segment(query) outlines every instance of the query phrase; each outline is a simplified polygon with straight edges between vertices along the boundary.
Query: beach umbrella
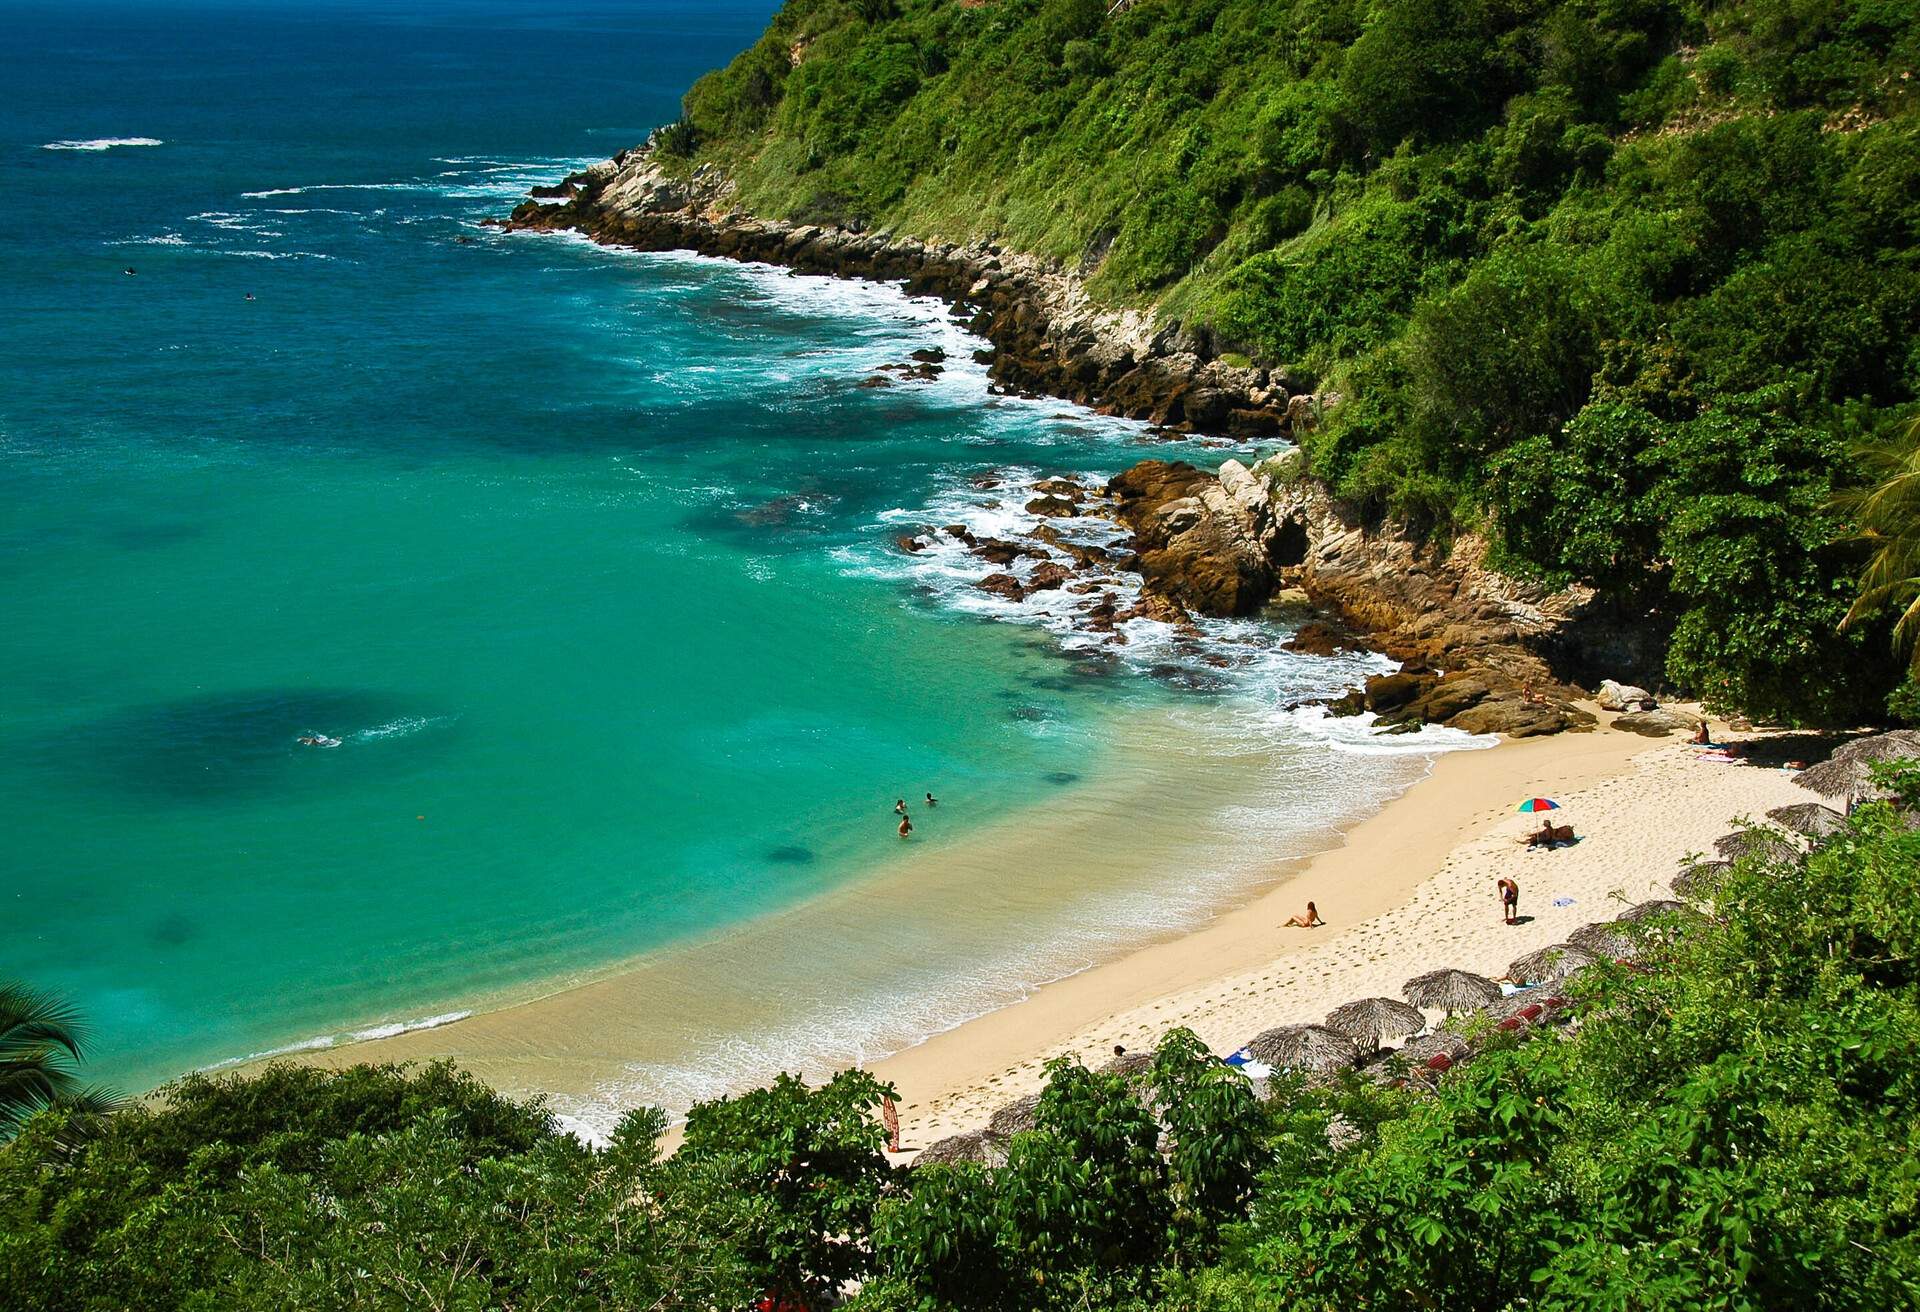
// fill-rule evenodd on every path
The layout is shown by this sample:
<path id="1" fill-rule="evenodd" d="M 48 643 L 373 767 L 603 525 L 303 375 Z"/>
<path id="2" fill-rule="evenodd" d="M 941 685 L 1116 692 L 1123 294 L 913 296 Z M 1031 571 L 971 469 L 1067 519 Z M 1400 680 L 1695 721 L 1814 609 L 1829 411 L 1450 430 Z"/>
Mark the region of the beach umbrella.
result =
<path id="1" fill-rule="evenodd" d="M 1870 770 L 1873 765 L 1906 757 L 1920 757 L 1920 731 L 1907 728 L 1857 739 L 1836 749 L 1825 762 L 1798 772 L 1795 782 L 1825 797 L 1866 797 L 1884 795 L 1871 783 Z"/>
<path id="2" fill-rule="evenodd" d="M 1688 910 L 1685 904 L 1678 901 L 1667 899 L 1654 899 L 1637 904 L 1620 913 L 1616 918 L 1616 922 L 1634 923 L 1654 917 L 1667 915 Z"/>
<path id="3" fill-rule="evenodd" d="M 1490 979 L 1460 969 L 1442 969 L 1415 977 L 1403 984 L 1403 994 L 1410 1002 L 1419 1007 L 1441 1009 L 1451 1012 L 1469 1010 L 1498 998 L 1501 994 L 1499 986 Z"/>
<path id="4" fill-rule="evenodd" d="M 1328 1072 L 1356 1065 L 1361 1054 L 1353 1037 L 1324 1026 L 1307 1024 L 1282 1026 L 1263 1032 L 1246 1045 L 1249 1052 L 1257 1059 L 1273 1067 L 1320 1072 Z"/>
<path id="5" fill-rule="evenodd" d="M 1815 839 L 1827 837 L 1845 827 L 1846 817 L 1842 812 L 1815 802 L 1808 802 L 1773 808 L 1766 812 L 1767 817 L 1788 829 Z"/>
<path id="6" fill-rule="evenodd" d="M 1596 955 L 1570 942 L 1545 947 L 1525 955 L 1511 963 L 1508 968 L 1508 978 L 1519 984 L 1541 984 L 1560 979 L 1583 966 L 1594 963 Z"/>
<path id="7" fill-rule="evenodd" d="M 1684 897 L 1697 898 L 1709 894 L 1719 882 L 1726 872 L 1732 869 L 1732 863 L 1727 861 L 1696 862 L 1671 880 L 1673 890 Z"/>
<path id="8" fill-rule="evenodd" d="M 1426 1028 L 1425 1017 L 1418 1009 L 1404 1002 L 1384 997 L 1373 997 L 1345 1004 L 1332 1010 L 1325 1019 L 1326 1027 L 1350 1036 L 1370 1049 L 1377 1048 L 1387 1041 L 1403 1038 Z"/>
<path id="9" fill-rule="evenodd" d="M 989 1121 L 988 1132 L 994 1136 L 1005 1137 L 1035 1129 L 1037 1124 L 1037 1110 L 1040 1100 L 1040 1094 L 1031 1094 L 1003 1106 L 994 1113 Z"/>
<path id="10" fill-rule="evenodd" d="M 1534 797 L 1521 802 L 1516 811 L 1521 814 L 1533 814 L 1560 809 L 1560 805 L 1552 799 L 1541 797 Z"/>
<path id="11" fill-rule="evenodd" d="M 1716 853 L 1731 861 L 1752 857 L 1768 861 L 1790 861 L 1802 855 L 1793 844 L 1778 834 L 1759 828 L 1746 828 L 1723 836 L 1714 842 Z"/>
<path id="12" fill-rule="evenodd" d="M 1638 940 L 1628 931 L 1615 922 L 1593 922 L 1580 927 L 1569 934 L 1569 942 L 1601 958 L 1617 960 L 1631 958 L 1639 948 Z"/>
<path id="13" fill-rule="evenodd" d="M 922 1151 L 914 1161 L 914 1166 L 974 1163 L 992 1166 L 1004 1165 L 1007 1157 L 1004 1143 L 979 1130 L 947 1137 L 938 1141 Z"/>
<path id="14" fill-rule="evenodd" d="M 1131 1079 L 1149 1074 L 1153 1065 L 1153 1053 L 1145 1051 L 1134 1051 L 1115 1056 L 1100 1068 L 1102 1073 L 1121 1076 Z"/>

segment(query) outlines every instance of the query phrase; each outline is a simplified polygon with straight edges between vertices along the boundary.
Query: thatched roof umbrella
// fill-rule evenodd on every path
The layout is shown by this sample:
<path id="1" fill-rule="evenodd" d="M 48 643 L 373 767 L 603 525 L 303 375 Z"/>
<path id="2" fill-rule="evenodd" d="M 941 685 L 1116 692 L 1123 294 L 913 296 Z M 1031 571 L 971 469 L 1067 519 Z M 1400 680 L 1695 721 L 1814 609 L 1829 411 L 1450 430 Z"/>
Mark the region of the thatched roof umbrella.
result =
<path id="1" fill-rule="evenodd" d="M 947 1137 L 934 1143 L 922 1151 L 914 1161 L 914 1166 L 974 1163 L 992 1166 L 1004 1165 L 1007 1157 L 1004 1142 L 979 1130 Z"/>
<path id="2" fill-rule="evenodd" d="M 1730 861 L 1750 857 L 1771 861 L 1789 861 L 1801 856 L 1800 850 L 1780 835 L 1761 828 L 1747 828 L 1725 835 L 1715 841 L 1715 851 Z"/>
<path id="3" fill-rule="evenodd" d="M 1673 890 L 1685 897 L 1696 898 L 1710 894 L 1727 872 L 1732 869 L 1732 863 L 1727 861 L 1696 862 L 1671 880 Z"/>
<path id="4" fill-rule="evenodd" d="M 1630 933 L 1613 922 L 1595 922 L 1581 926 L 1569 935 L 1569 942 L 1601 958 L 1616 960 L 1631 958 L 1639 949 L 1639 941 Z"/>
<path id="5" fill-rule="evenodd" d="M 1799 772 L 1794 781 L 1825 797 L 1864 797 L 1881 795 L 1870 780 L 1870 766 L 1904 757 L 1920 757 L 1920 730 L 1907 729 L 1874 735 L 1850 742 L 1835 750 L 1827 761 Z"/>
<path id="6" fill-rule="evenodd" d="M 1508 969 L 1508 978 L 1520 984 L 1542 984 L 1560 979 L 1583 966 L 1594 963 L 1596 955 L 1570 942 L 1549 946 L 1527 954 L 1511 963 Z"/>
<path id="7" fill-rule="evenodd" d="M 1031 1094 L 1004 1105 L 993 1114 L 989 1121 L 988 1132 L 996 1136 L 1005 1137 L 1035 1129 L 1037 1124 L 1037 1110 L 1040 1100 L 1040 1094 Z"/>
<path id="8" fill-rule="evenodd" d="M 1115 1056 L 1100 1068 L 1102 1074 L 1118 1075 L 1131 1079 L 1148 1075 L 1152 1069 L 1154 1060 L 1153 1053 L 1146 1051 L 1132 1051 Z"/>
<path id="9" fill-rule="evenodd" d="M 1353 1037 L 1321 1025 L 1287 1025 L 1265 1031 L 1248 1043 L 1247 1049 L 1253 1057 L 1274 1067 L 1319 1072 L 1328 1072 L 1356 1065 L 1361 1054 Z"/>
<path id="10" fill-rule="evenodd" d="M 1373 997 L 1349 1003 L 1336 1008 L 1327 1015 L 1325 1022 L 1327 1027 L 1352 1037 L 1369 1049 L 1379 1048 L 1385 1042 L 1406 1037 L 1427 1027 L 1425 1017 L 1418 1009 L 1404 1002 L 1384 997 Z"/>
<path id="11" fill-rule="evenodd" d="M 1502 994 L 1499 986 L 1490 979 L 1460 969 L 1442 969 L 1415 977 L 1403 984 L 1403 994 L 1410 1002 L 1419 1007 L 1441 1009 L 1451 1012 L 1469 1010 L 1498 998 Z"/>
<path id="12" fill-rule="evenodd" d="M 1622 912 L 1616 917 L 1616 921 L 1632 923 L 1677 912 L 1684 912 L 1688 910 L 1684 903 L 1669 899 L 1653 899 L 1635 905 Z"/>
<path id="13" fill-rule="evenodd" d="M 1846 817 L 1842 812 L 1815 802 L 1808 802 L 1773 808 L 1766 812 L 1766 816 L 1788 829 L 1815 839 L 1827 837 L 1845 827 Z"/>

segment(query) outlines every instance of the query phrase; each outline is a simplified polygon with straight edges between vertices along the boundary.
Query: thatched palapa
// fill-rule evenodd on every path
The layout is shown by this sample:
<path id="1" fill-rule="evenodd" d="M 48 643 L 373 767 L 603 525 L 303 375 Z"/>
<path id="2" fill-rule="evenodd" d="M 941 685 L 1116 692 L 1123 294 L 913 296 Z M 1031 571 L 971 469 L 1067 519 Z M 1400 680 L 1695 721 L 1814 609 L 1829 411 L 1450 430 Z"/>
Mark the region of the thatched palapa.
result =
<path id="1" fill-rule="evenodd" d="M 1907 757 L 1920 757 L 1920 730 L 1905 729 L 1879 734 L 1855 740 L 1835 750 L 1827 761 L 1800 772 L 1794 782 L 1824 796 L 1852 798 L 1878 797 L 1885 795 L 1872 782 L 1870 775 L 1872 765 Z"/>
<path id="2" fill-rule="evenodd" d="M 1752 857 L 1768 861 L 1792 861 L 1802 854 L 1792 843 L 1780 835 L 1763 828 L 1746 828 L 1723 836 L 1715 841 L 1715 852 L 1731 861 Z"/>
<path id="3" fill-rule="evenodd" d="M 1498 984 L 1482 976 L 1458 969 L 1441 969 L 1410 979 L 1403 987 L 1403 994 L 1410 1002 L 1419 1007 L 1441 1009 L 1451 1012 L 1469 1010 L 1502 996 Z"/>
<path id="4" fill-rule="evenodd" d="M 1614 922 L 1595 922 L 1581 926 L 1569 935 L 1569 942 L 1593 954 L 1597 958 L 1616 960 L 1631 959 L 1641 947 L 1634 935 Z"/>
<path id="5" fill-rule="evenodd" d="M 1510 964 L 1508 970 L 1508 978 L 1519 984 L 1541 984 L 1562 979 L 1574 971 L 1595 961 L 1596 955 L 1571 942 L 1546 947 L 1527 954 Z"/>
<path id="6" fill-rule="evenodd" d="M 1322 1072 L 1329 1072 L 1357 1065 L 1360 1053 L 1356 1040 L 1347 1035 L 1322 1025 L 1287 1025 L 1265 1031 L 1247 1045 L 1248 1052 L 1257 1059 L 1277 1068 Z"/>
<path id="7" fill-rule="evenodd" d="M 988 1130 L 990 1134 L 1005 1137 L 1035 1129 L 1037 1122 L 1037 1110 L 1040 1100 L 1040 1094 L 1030 1094 L 1003 1106 L 994 1113 L 989 1121 Z"/>
<path id="8" fill-rule="evenodd" d="M 1709 896 L 1732 867 L 1732 863 L 1727 861 L 1696 862 L 1671 880 L 1673 890 L 1685 897 L 1694 898 Z"/>
<path id="9" fill-rule="evenodd" d="M 1669 899 L 1652 899 L 1633 906 L 1620 913 L 1615 920 L 1619 922 L 1635 923 L 1651 918 L 1690 910 L 1684 903 Z"/>
<path id="10" fill-rule="evenodd" d="M 914 1161 L 914 1166 L 974 1163 L 991 1166 L 1005 1165 L 1007 1157 L 1004 1142 L 984 1132 L 975 1131 L 947 1137 L 936 1142 L 921 1152 Z"/>
<path id="11" fill-rule="evenodd" d="M 1407 1003 L 1386 997 L 1373 997 L 1338 1006 L 1326 1016 L 1325 1024 L 1329 1028 L 1352 1037 L 1369 1050 L 1425 1029 L 1426 1021 L 1421 1012 Z"/>
<path id="12" fill-rule="evenodd" d="M 1814 801 L 1773 808 L 1766 813 L 1767 817 L 1785 828 L 1815 839 L 1827 837 L 1845 827 L 1847 817 L 1841 812 Z"/>

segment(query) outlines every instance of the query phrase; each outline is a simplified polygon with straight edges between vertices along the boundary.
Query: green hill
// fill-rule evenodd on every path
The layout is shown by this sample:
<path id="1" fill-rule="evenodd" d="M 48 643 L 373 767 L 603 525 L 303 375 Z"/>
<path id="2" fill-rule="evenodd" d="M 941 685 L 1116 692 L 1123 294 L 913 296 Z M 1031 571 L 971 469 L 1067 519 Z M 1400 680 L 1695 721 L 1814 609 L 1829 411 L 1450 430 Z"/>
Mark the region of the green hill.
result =
<path id="1" fill-rule="evenodd" d="M 1427 529 L 1491 526 L 1511 568 L 1594 583 L 1671 631 L 1669 678 L 1721 705 L 1805 720 L 1879 714 L 1899 673 L 1880 632 L 1834 636 L 1861 561 L 1829 496 L 1857 480 L 1852 445 L 1882 439 L 1914 408 L 1920 299 L 1920 130 L 1913 73 L 1920 50 L 1910 1 L 1771 0 L 1718 6 L 1658 0 L 981 0 L 790 0 L 756 45 L 693 87 L 660 153 L 723 166 L 753 213 L 955 240 L 988 238 L 1077 267 L 1103 301 L 1153 306 L 1214 354 L 1250 356 L 1344 398 L 1307 444 L 1314 470 L 1344 496 Z"/>

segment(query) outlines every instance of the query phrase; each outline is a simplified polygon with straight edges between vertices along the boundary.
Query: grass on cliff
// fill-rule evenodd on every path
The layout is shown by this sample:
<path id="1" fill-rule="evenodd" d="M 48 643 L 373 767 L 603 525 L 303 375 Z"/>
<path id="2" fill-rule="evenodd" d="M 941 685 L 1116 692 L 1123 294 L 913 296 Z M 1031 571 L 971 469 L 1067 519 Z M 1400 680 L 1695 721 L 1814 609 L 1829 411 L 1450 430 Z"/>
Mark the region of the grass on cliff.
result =
<path id="1" fill-rule="evenodd" d="M 1140 0 L 1110 15 L 1107 0 L 789 0 L 758 43 L 688 93 L 686 150 L 728 167 L 755 212 L 953 239 L 988 238 L 1080 267 L 1107 302 L 1154 305 L 1209 352 L 1241 354 L 1346 399 L 1307 443 L 1316 472 L 1361 506 L 1428 528 L 1491 526 L 1510 568 L 1597 584 L 1668 639 L 1667 678 L 1718 705 L 1805 721 L 1876 715 L 1900 673 L 1879 630 L 1836 635 L 1861 560 L 1827 499 L 1861 478 L 1850 447 L 1881 440 L 1913 409 L 1920 376 L 1920 44 L 1913 0 L 1292 0 Z"/>

